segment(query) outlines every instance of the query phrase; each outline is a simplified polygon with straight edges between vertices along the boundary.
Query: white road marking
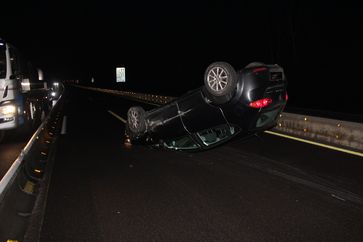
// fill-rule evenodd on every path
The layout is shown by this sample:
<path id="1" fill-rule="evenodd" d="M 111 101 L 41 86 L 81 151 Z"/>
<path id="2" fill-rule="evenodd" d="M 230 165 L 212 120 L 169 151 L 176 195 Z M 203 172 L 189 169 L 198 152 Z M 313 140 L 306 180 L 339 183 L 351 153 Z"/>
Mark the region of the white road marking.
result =
<path id="1" fill-rule="evenodd" d="M 126 124 L 127 121 L 126 120 L 115 113 L 109 110 L 108 111 L 109 113 L 119 120 Z"/>
<path id="2" fill-rule="evenodd" d="M 62 135 L 66 134 L 67 119 L 67 116 L 63 116 L 62 125 L 61 133 Z"/>
<path id="3" fill-rule="evenodd" d="M 322 147 L 346 153 L 358 156 L 363 157 L 363 153 L 358 152 L 346 149 L 333 146 L 317 142 L 304 139 L 291 136 L 274 132 L 272 131 L 265 131 L 265 133 L 266 133 L 282 137 L 298 141 Z"/>

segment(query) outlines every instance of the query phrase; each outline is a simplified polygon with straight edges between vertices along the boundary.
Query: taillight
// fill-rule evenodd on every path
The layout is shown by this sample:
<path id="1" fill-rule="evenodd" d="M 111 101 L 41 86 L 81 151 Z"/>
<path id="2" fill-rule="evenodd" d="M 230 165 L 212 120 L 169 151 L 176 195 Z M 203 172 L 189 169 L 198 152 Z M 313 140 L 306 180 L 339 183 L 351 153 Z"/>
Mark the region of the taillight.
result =
<path id="1" fill-rule="evenodd" d="M 252 73 L 253 72 L 255 74 L 262 71 L 266 71 L 268 69 L 265 67 L 261 67 L 253 69 Z"/>
<path id="2" fill-rule="evenodd" d="M 288 93 L 286 92 L 285 96 L 285 100 L 288 101 Z"/>
<path id="3" fill-rule="evenodd" d="M 253 108 L 262 108 L 267 106 L 271 104 L 272 103 L 272 99 L 270 98 L 263 98 L 265 99 L 261 99 L 250 103 L 249 106 Z"/>

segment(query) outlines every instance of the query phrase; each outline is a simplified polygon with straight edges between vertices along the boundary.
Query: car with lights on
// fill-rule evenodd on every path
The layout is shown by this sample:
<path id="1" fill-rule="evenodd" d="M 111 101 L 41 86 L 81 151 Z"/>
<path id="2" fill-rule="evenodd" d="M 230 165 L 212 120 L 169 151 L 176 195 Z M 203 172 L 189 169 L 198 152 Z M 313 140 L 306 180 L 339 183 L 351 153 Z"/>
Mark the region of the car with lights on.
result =
<path id="1" fill-rule="evenodd" d="M 35 130 L 45 115 L 42 108 L 44 95 L 42 92 L 43 82 L 39 76 L 39 70 L 37 71 L 30 62 L 25 59 L 23 55 L 12 45 L 0 38 L 0 141 L 2 141 L 6 133 L 12 130 L 22 130 L 30 133 Z"/>
<path id="2" fill-rule="evenodd" d="M 215 62 L 207 67 L 204 76 L 204 86 L 190 92 L 164 105 L 148 111 L 139 106 L 132 107 L 128 110 L 127 117 L 126 134 L 132 142 L 150 143 L 160 147 L 176 150 L 203 150 L 213 148 L 230 140 L 235 137 L 246 137 L 273 128 L 279 115 L 283 110 L 287 102 L 287 82 L 283 68 L 276 64 L 270 65 L 258 62 L 254 62 L 237 71 L 229 64 L 225 62 Z"/>
<path id="3" fill-rule="evenodd" d="M 61 89 L 62 85 L 58 82 L 53 82 L 50 88 L 49 87 L 48 95 L 48 99 L 51 101 L 55 101 L 59 99 L 61 93 Z"/>

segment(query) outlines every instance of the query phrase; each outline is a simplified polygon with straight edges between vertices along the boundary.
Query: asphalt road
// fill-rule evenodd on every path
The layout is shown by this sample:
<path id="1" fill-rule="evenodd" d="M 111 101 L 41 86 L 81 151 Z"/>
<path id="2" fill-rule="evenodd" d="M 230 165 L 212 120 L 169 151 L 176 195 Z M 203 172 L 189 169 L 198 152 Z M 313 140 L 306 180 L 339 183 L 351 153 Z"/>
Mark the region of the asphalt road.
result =
<path id="1" fill-rule="evenodd" d="M 21 151 L 25 146 L 29 137 L 22 135 L 14 133 L 11 133 L 0 144 L 0 180 L 1 180 L 13 163 L 19 155 Z"/>
<path id="2" fill-rule="evenodd" d="M 111 111 L 126 118 L 126 111 L 134 103 L 123 99 L 70 88 L 66 106 L 67 125 L 66 134 L 60 137 L 56 154 L 41 233 L 41 241 L 227 241 L 363 241 L 363 213 L 361 199 L 363 160 L 349 155 L 269 135 L 247 140 L 237 140 L 207 152 L 187 153 L 156 150 L 145 146 L 125 147 L 124 142 L 124 123 L 107 112 Z"/>

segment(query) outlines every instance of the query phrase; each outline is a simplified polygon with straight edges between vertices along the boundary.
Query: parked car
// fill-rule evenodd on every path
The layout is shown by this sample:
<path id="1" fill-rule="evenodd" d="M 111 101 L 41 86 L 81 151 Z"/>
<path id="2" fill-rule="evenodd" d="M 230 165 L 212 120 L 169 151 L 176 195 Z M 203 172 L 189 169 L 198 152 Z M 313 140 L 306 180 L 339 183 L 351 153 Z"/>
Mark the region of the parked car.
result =
<path id="1" fill-rule="evenodd" d="M 283 68 L 278 65 L 269 65 L 257 62 L 253 62 L 237 72 L 231 65 L 225 62 L 215 62 L 208 66 L 204 75 L 204 86 L 190 92 L 162 106 L 146 112 L 143 108 L 138 106 L 132 107 L 128 110 L 126 132 L 131 141 L 149 142 L 160 147 L 177 150 L 187 150 L 208 149 L 226 142 L 237 136 L 241 137 L 252 135 L 274 127 L 279 114 L 283 111 L 287 101 L 287 83 Z"/>

